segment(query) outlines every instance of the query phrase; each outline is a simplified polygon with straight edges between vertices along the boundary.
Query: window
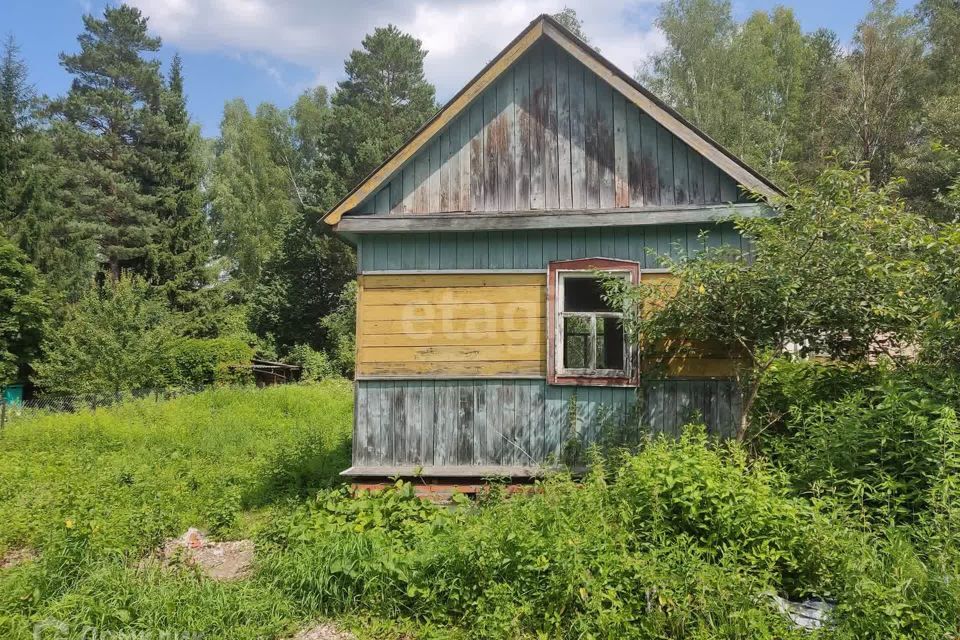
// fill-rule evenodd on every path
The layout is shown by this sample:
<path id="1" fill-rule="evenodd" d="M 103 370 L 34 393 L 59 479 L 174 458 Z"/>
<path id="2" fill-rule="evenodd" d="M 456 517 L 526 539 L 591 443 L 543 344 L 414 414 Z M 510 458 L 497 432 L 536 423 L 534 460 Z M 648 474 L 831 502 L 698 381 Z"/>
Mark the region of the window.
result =
<path id="1" fill-rule="evenodd" d="M 549 351 L 548 361 L 549 381 L 556 384 L 629 384 L 632 380 L 630 352 L 622 327 L 622 312 L 611 307 L 603 298 L 602 283 L 597 271 L 636 282 L 639 277 L 639 265 L 632 262 L 595 258 L 595 259 L 554 262 L 549 266 L 549 320 L 548 329 Z"/>

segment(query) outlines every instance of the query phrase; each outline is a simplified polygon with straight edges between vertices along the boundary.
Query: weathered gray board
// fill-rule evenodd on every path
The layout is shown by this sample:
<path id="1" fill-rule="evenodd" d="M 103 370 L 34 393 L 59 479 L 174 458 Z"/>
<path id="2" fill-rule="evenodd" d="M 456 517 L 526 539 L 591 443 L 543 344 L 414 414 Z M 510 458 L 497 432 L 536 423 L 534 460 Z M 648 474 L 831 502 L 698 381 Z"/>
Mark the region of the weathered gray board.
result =
<path id="1" fill-rule="evenodd" d="M 693 254 L 705 247 L 729 246 L 746 253 L 750 252 L 749 239 L 741 236 L 732 223 L 710 224 L 662 225 L 647 227 L 608 228 L 438 233 L 366 234 L 359 236 L 359 271 L 398 270 L 495 269 L 545 269 L 549 261 L 601 256 L 605 257 L 638 261 L 643 269 L 661 267 L 657 256 L 670 256 L 676 259 Z"/>
<path id="2" fill-rule="evenodd" d="M 631 103 L 606 82 L 553 43 L 541 41 L 519 59 L 394 175 L 385 185 L 356 208 L 355 214 L 394 214 L 497 211 L 518 211 L 705 204 L 743 201 L 735 180 Z"/>
<path id="3" fill-rule="evenodd" d="M 598 441 L 634 443 L 647 431 L 678 435 L 684 424 L 700 419 L 706 423 L 711 434 L 731 435 L 741 401 L 733 382 L 724 380 L 673 380 L 648 383 L 641 415 L 634 411 L 638 392 L 629 388 L 554 386 L 542 380 L 426 380 L 357 381 L 353 461 L 354 467 L 439 466 L 491 465 L 505 467 L 533 467 L 563 459 L 571 446 L 583 449 Z"/>

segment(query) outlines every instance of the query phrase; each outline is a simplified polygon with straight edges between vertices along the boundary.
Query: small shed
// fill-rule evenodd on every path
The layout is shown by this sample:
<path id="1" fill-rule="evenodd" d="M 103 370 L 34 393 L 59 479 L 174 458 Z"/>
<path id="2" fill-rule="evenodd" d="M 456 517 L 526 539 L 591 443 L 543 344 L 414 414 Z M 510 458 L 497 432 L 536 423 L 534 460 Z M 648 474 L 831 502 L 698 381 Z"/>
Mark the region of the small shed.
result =
<path id="1" fill-rule="evenodd" d="M 258 387 L 261 387 L 298 381 L 301 377 L 302 367 L 286 363 L 254 358 L 249 366 L 251 372 Z"/>
<path id="2" fill-rule="evenodd" d="M 638 392 L 638 363 L 614 311 L 600 297 L 595 269 L 632 280 L 670 278 L 657 257 L 697 251 L 709 243 L 748 250 L 748 243 L 726 220 L 731 215 L 763 215 L 766 207 L 743 196 L 746 189 L 770 197 L 777 187 L 711 139 L 546 14 L 537 18 L 419 131 L 325 216 L 326 223 L 358 247 L 356 401 L 352 466 L 343 473 L 356 479 L 408 476 L 479 479 L 490 476 L 526 477 L 559 460 L 572 443 L 581 448 L 601 439 L 609 429 L 673 431 L 698 414 L 715 433 L 731 430 L 741 401 L 727 360 L 707 357 L 675 364 L 668 378 L 651 382 Z"/>

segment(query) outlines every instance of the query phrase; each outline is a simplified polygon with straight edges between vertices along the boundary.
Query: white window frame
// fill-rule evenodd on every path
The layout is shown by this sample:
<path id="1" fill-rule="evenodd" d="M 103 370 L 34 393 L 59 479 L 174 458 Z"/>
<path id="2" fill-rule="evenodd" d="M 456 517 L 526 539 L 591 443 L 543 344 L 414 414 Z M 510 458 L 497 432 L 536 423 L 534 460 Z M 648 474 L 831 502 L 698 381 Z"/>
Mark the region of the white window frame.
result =
<path id="1" fill-rule="evenodd" d="M 582 278 L 597 279 L 598 273 L 624 278 L 631 282 L 632 272 L 627 269 L 584 270 L 580 269 L 557 269 L 556 274 L 557 279 L 556 288 L 554 354 L 555 375 L 565 377 L 630 378 L 632 373 L 632 352 L 625 331 L 623 338 L 623 369 L 596 369 L 596 321 L 598 317 L 614 317 L 622 320 L 623 312 L 565 312 L 565 279 Z M 586 368 L 568 368 L 564 367 L 565 321 L 566 317 L 590 317 L 589 359 L 593 366 Z"/>

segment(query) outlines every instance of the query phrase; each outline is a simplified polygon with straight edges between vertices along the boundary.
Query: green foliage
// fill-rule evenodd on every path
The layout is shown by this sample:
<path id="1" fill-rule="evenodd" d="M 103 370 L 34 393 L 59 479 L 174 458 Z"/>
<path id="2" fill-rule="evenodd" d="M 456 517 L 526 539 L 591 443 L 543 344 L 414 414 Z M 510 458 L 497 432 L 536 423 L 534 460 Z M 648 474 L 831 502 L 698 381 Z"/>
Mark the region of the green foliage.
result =
<path id="1" fill-rule="evenodd" d="M 214 637 L 255 639 L 267 636 L 286 636 L 308 613 L 278 591 L 261 582 L 222 584 L 203 579 L 192 569 L 168 572 L 150 566 L 138 567 L 141 559 L 165 538 L 178 536 L 192 525 L 233 537 L 251 536 L 260 526 L 258 516 L 243 513 L 247 509 L 283 508 L 285 498 L 328 485 L 349 462 L 351 387 L 341 381 L 318 385 L 214 390 L 169 401 L 140 400 L 104 410 L 24 418 L 8 425 L 0 441 L 0 521 L 0 558 L 6 550 L 25 546 L 35 550 L 39 558 L 13 569 L 0 568 L 0 635 L 18 640 L 32 637 L 33 623 L 53 618 L 68 622 L 76 638 L 85 624 L 98 627 L 102 636 L 169 631 L 171 637 L 188 632 Z"/>
<path id="2" fill-rule="evenodd" d="M 57 117 L 54 128 L 57 149 L 70 164 L 59 194 L 63 208 L 69 211 L 88 237 L 96 239 L 98 257 L 108 268 L 115 281 L 124 267 L 138 269 L 156 241 L 159 228 L 155 195 L 148 192 L 144 184 L 150 162 L 145 135 L 155 119 L 162 117 L 158 112 L 161 89 L 159 62 L 143 56 L 158 51 L 161 41 L 147 34 L 147 22 L 138 9 L 122 5 L 105 9 L 102 18 L 84 15 L 85 31 L 79 36 L 80 50 L 77 54 L 61 54 L 61 65 L 75 77 L 68 95 L 52 103 L 51 110 Z"/>
<path id="3" fill-rule="evenodd" d="M 583 25 L 575 10 L 565 5 L 562 11 L 552 14 L 553 18 L 577 37 L 583 41 L 589 43 L 589 39 L 583 29 Z"/>
<path id="4" fill-rule="evenodd" d="M 834 169 L 823 172 L 812 186 L 796 188 L 775 205 L 776 217 L 737 220 L 737 226 L 752 245 L 748 255 L 712 248 L 680 261 L 666 261 L 678 280 L 675 288 L 643 283 L 634 288 L 620 278 L 609 281 L 610 293 L 627 312 L 626 326 L 647 359 L 655 360 L 689 349 L 690 343 L 671 339 L 681 335 L 687 340 L 723 345 L 741 364 L 737 373 L 746 397 L 738 438 L 744 439 L 749 423 L 749 414 L 765 371 L 790 347 L 801 355 L 822 354 L 839 360 L 858 361 L 879 353 L 898 358 L 898 349 L 915 339 L 931 298 L 930 290 L 924 288 L 923 236 L 930 228 L 923 219 L 905 210 L 892 187 L 872 188 L 865 172 Z"/>
<path id="5" fill-rule="evenodd" d="M 93 242 L 76 228 L 69 212 L 60 209 L 57 193 L 64 179 L 65 165 L 57 156 L 50 136 L 36 113 L 35 105 L 37 99 L 28 81 L 27 70 L 12 36 L 5 42 L 0 68 L 0 219 L 4 232 L 27 256 L 46 282 L 51 304 L 55 311 L 64 298 L 75 299 L 90 281 L 95 269 Z"/>
<path id="6" fill-rule="evenodd" d="M 335 311 L 321 320 L 321 324 L 328 331 L 328 341 L 332 354 L 332 361 L 336 369 L 341 375 L 352 378 L 354 373 L 356 348 L 356 317 L 357 285 L 356 281 L 350 281 L 346 285 L 340 295 L 339 303 Z"/>
<path id="7" fill-rule="evenodd" d="M 28 85 L 27 68 L 19 53 L 19 48 L 11 34 L 5 40 L 0 61 L 0 215 L 7 219 L 13 207 L 14 177 L 21 172 L 22 153 L 18 138 L 27 124 L 31 103 L 34 99 L 32 88 Z"/>
<path id="8" fill-rule="evenodd" d="M 661 4 L 657 24 L 667 37 L 668 47 L 650 58 L 641 79 L 699 126 L 753 165 L 767 172 L 775 172 L 782 161 L 802 162 L 809 147 L 825 152 L 818 137 L 826 120 L 823 82 L 834 73 L 837 62 L 836 44 L 825 34 L 804 35 L 791 9 L 777 7 L 770 13 L 756 11 L 741 25 L 733 19 L 731 3 L 725 0 L 676 0 Z"/>
<path id="9" fill-rule="evenodd" d="M 317 351 L 306 345 L 294 345 L 287 354 L 285 362 L 302 366 L 301 381 L 308 382 L 315 382 L 330 377 L 334 375 L 334 369 L 326 353 L 321 351 Z"/>
<path id="10" fill-rule="evenodd" d="M 805 638 L 775 608 L 771 596 L 829 598 L 837 604 L 831 625 L 814 636 L 827 639 L 950 637 L 960 616 L 960 586 L 956 581 L 960 517 L 954 487 L 960 442 L 933 437 L 943 432 L 941 410 L 960 397 L 956 381 L 903 377 L 892 386 L 888 374 L 825 365 L 780 363 L 771 372 L 783 397 L 796 395 L 785 448 L 768 447 L 775 464 L 751 457 L 741 445 L 709 442 L 701 427 L 689 428 L 681 439 L 645 441 L 637 452 L 599 460 L 580 483 L 558 474 L 526 493 L 507 497 L 496 488 L 473 504 L 459 497 L 453 509 L 419 500 L 408 482 L 376 495 L 327 488 L 349 461 L 350 385 L 340 382 L 255 389 L 222 389 L 166 402 L 136 401 L 109 410 L 15 421 L 0 442 L 5 463 L 0 469 L 0 552 L 25 545 L 37 551 L 37 559 L 12 569 L 0 569 L 0 628 L 6 637 L 29 639 L 33 622 L 50 618 L 99 626 L 102 632 L 177 630 L 231 638 L 284 637 L 318 615 L 356 614 L 400 621 L 424 637 L 461 638 Z M 226 538 L 254 536 L 258 555 L 256 575 L 237 584 L 217 584 L 186 568 L 169 572 L 137 565 L 147 551 L 189 526 L 200 526 Z M 846 493 L 853 484 L 828 471 L 844 447 L 855 450 L 860 438 L 870 446 L 849 455 L 844 477 L 888 483 L 888 495 Z M 871 377 L 885 380 L 868 393 L 837 391 L 831 385 L 857 386 Z"/>
<path id="11" fill-rule="evenodd" d="M 147 260 L 154 279 L 165 291 L 175 309 L 187 311 L 203 307 L 204 297 L 200 290 L 211 282 L 207 263 L 212 252 L 212 236 L 206 220 L 200 186 L 203 178 L 204 165 L 199 127 L 190 123 L 183 86 L 182 61 L 177 55 L 171 64 L 169 76 L 161 94 L 161 117 L 153 119 L 148 134 L 152 171 L 147 187 L 156 200 L 160 230 L 158 240 Z"/>
<path id="12" fill-rule="evenodd" d="M 391 25 L 376 30 L 364 38 L 361 49 L 354 49 L 345 63 L 346 79 L 340 82 L 332 100 L 333 106 L 326 135 L 331 168 L 341 184 L 341 195 L 358 183 L 390 154 L 401 146 L 436 110 L 435 89 L 424 77 L 423 63 L 426 53 L 420 40 Z"/>
<path id="13" fill-rule="evenodd" d="M 35 270 L 27 261 L 22 252 L 5 238 L 0 238 L 0 383 L 14 382 L 20 376 L 25 374 L 27 365 L 39 351 L 43 325 L 49 311 Z"/>
<path id="14" fill-rule="evenodd" d="M 243 337 L 221 337 L 212 339 L 184 338 L 175 341 L 171 349 L 171 356 L 176 371 L 175 378 L 176 384 L 194 388 L 216 384 L 246 382 L 249 375 L 240 370 L 231 370 L 232 365 L 247 366 L 255 354 L 254 350 Z"/>
<path id="15" fill-rule="evenodd" d="M 924 292 L 927 310 L 921 321 L 920 340 L 920 359 L 928 364 L 954 368 L 960 366 L 960 223 L 945 224 L 924 237 L 925 262 L 920 284 Z M 956 210 L 960 213 L 960 180 L 951 196 L 956 199 Z"/>
<path id="16" fill-rule="evenodd" d="M 170 314 L 165 301 L 157 298 L 143 279 L 135 275 L 121 274 L 119 279 L 91 289 L 75 304 L 67 308 L 64 323 L 47 331 L 43 344 L 43 357 L 35 365 L 35 381 L 45 392 L 79 393 L 118 392 L 141 388 L 166 386 L 173 364 L 170 347 L 176 339 L 170 327 Z"/>
<path id="17" fill-rule="evenodd" d="M 254 116 L 241 99 L 228 102 L 225 107 L 220 136 L 215 145 L 215 155 L 211 169 L 209 191 L 213 229 L 219 251 L 234 263 L 236 276 L 245 290 L 254 288 L 265 265 L 278 249 L 284 232 L 294 215 L 285 168 L 276 159 L 267 119 L 270 113 L 261 108 Z"/>
<path id="18" fill-rule="evenodd" d="M 390 617 L 409 616 L 431 626 L 462 629 L 466 637 L 645 638 L 800 638 L 804 633 L 790 628 L 773 607 L 770 594 L 829 596 L 838 602 L 835 626 L 822 638 L 935 637 L 952 629 L 960 601 L 956 589 L 945 584 L 936 570 L 924 567 L 921 551 L 906 540 L 861 532 L 826 502 L 789 496 L 788 478 L 761 462 L 751 461 L 738 446 L 715 448 L 694 428 L 678 443 L 660 440 L 647 444 L 636 456 L 627 456 L 609 474 L 601 464 L 580 485 L 560 476 L 543 483 L 536 492 L 504 500 L 495 496 L 472 508 L 464 506 L 453 512 L 416 501 L 405 483 L 378 496 L 360 496 L 350 501 L 338 493 L 321 494 L 315 503 L 277 522 L 266 537 L 275 545 L 260 574 L 297 601 L 330 614 L 359 609 Z"/>
<path id="19" fill-rule="evenodd" d="M 916 525 L 936 510 L 937 502 L 943 499 L 944 482 L 960 473 L 960 423 L 956 415 L 958 380 L 941 375 L 933 385 L 929 371 L 890 372 L 883 369 L 854 373 L 848 369 L 838 376 L 836 365 L 808 365 L 782 365 L 771 386 L 778 394 L 793 401 L 780 417 L 784 428 L 765 441 L 775 459 L 780 461 L 798 488 L 806 493 L 836 496 L 858 516 L 881 524 L 894 523 Z M 798 377 L 807 381 L 797 384 Z"/>
<path id="20" fill-rule="evenodd" d="M 337 334 L 319 320 L 339 311 L 341 293 L 345 285 L 355 279 L 356 267 L 354 251 L 345 243 L 327 233 L 316 210 L 307 210 L 297 216 L 284 235 L 280 249 L 268 265 L 256 289 L 251 297 L 250 326 L 258 335 L 271 335 L 281 351 L 300 342 L 335 355 L 337 348 Z"/>
<path id="21" fill-rule="evenodd" d="M 850 48 L 841 48 L 835 34 L 825 29 L 804 32 L 791 10 L 781 7 L 753 13 L 739 23 L 728 0 L 671 0 L 660 5 L 657 23 L 667 38 L 667 48 L 651 56 L 639 78 L 713 137 L 759 169 L 785 182 L 812 178 L 829 165 L 834 153 L 849 163 L 865 163 L 875 184 L 887 183 L 894 175 L 913 174 L 915 203 L 937 218 L 935 185 L 944 168 L 922 158 L 936 141 L 944 142 L 931 127 L 918 131 L 917 125 L 941 108 L 936 97 L 957 92 L 956 5 L 950 0 L 926 0 L 914 11 L 899 12 L 894 0 L 874 0 L 867 15 L 857 25 Z"/>

